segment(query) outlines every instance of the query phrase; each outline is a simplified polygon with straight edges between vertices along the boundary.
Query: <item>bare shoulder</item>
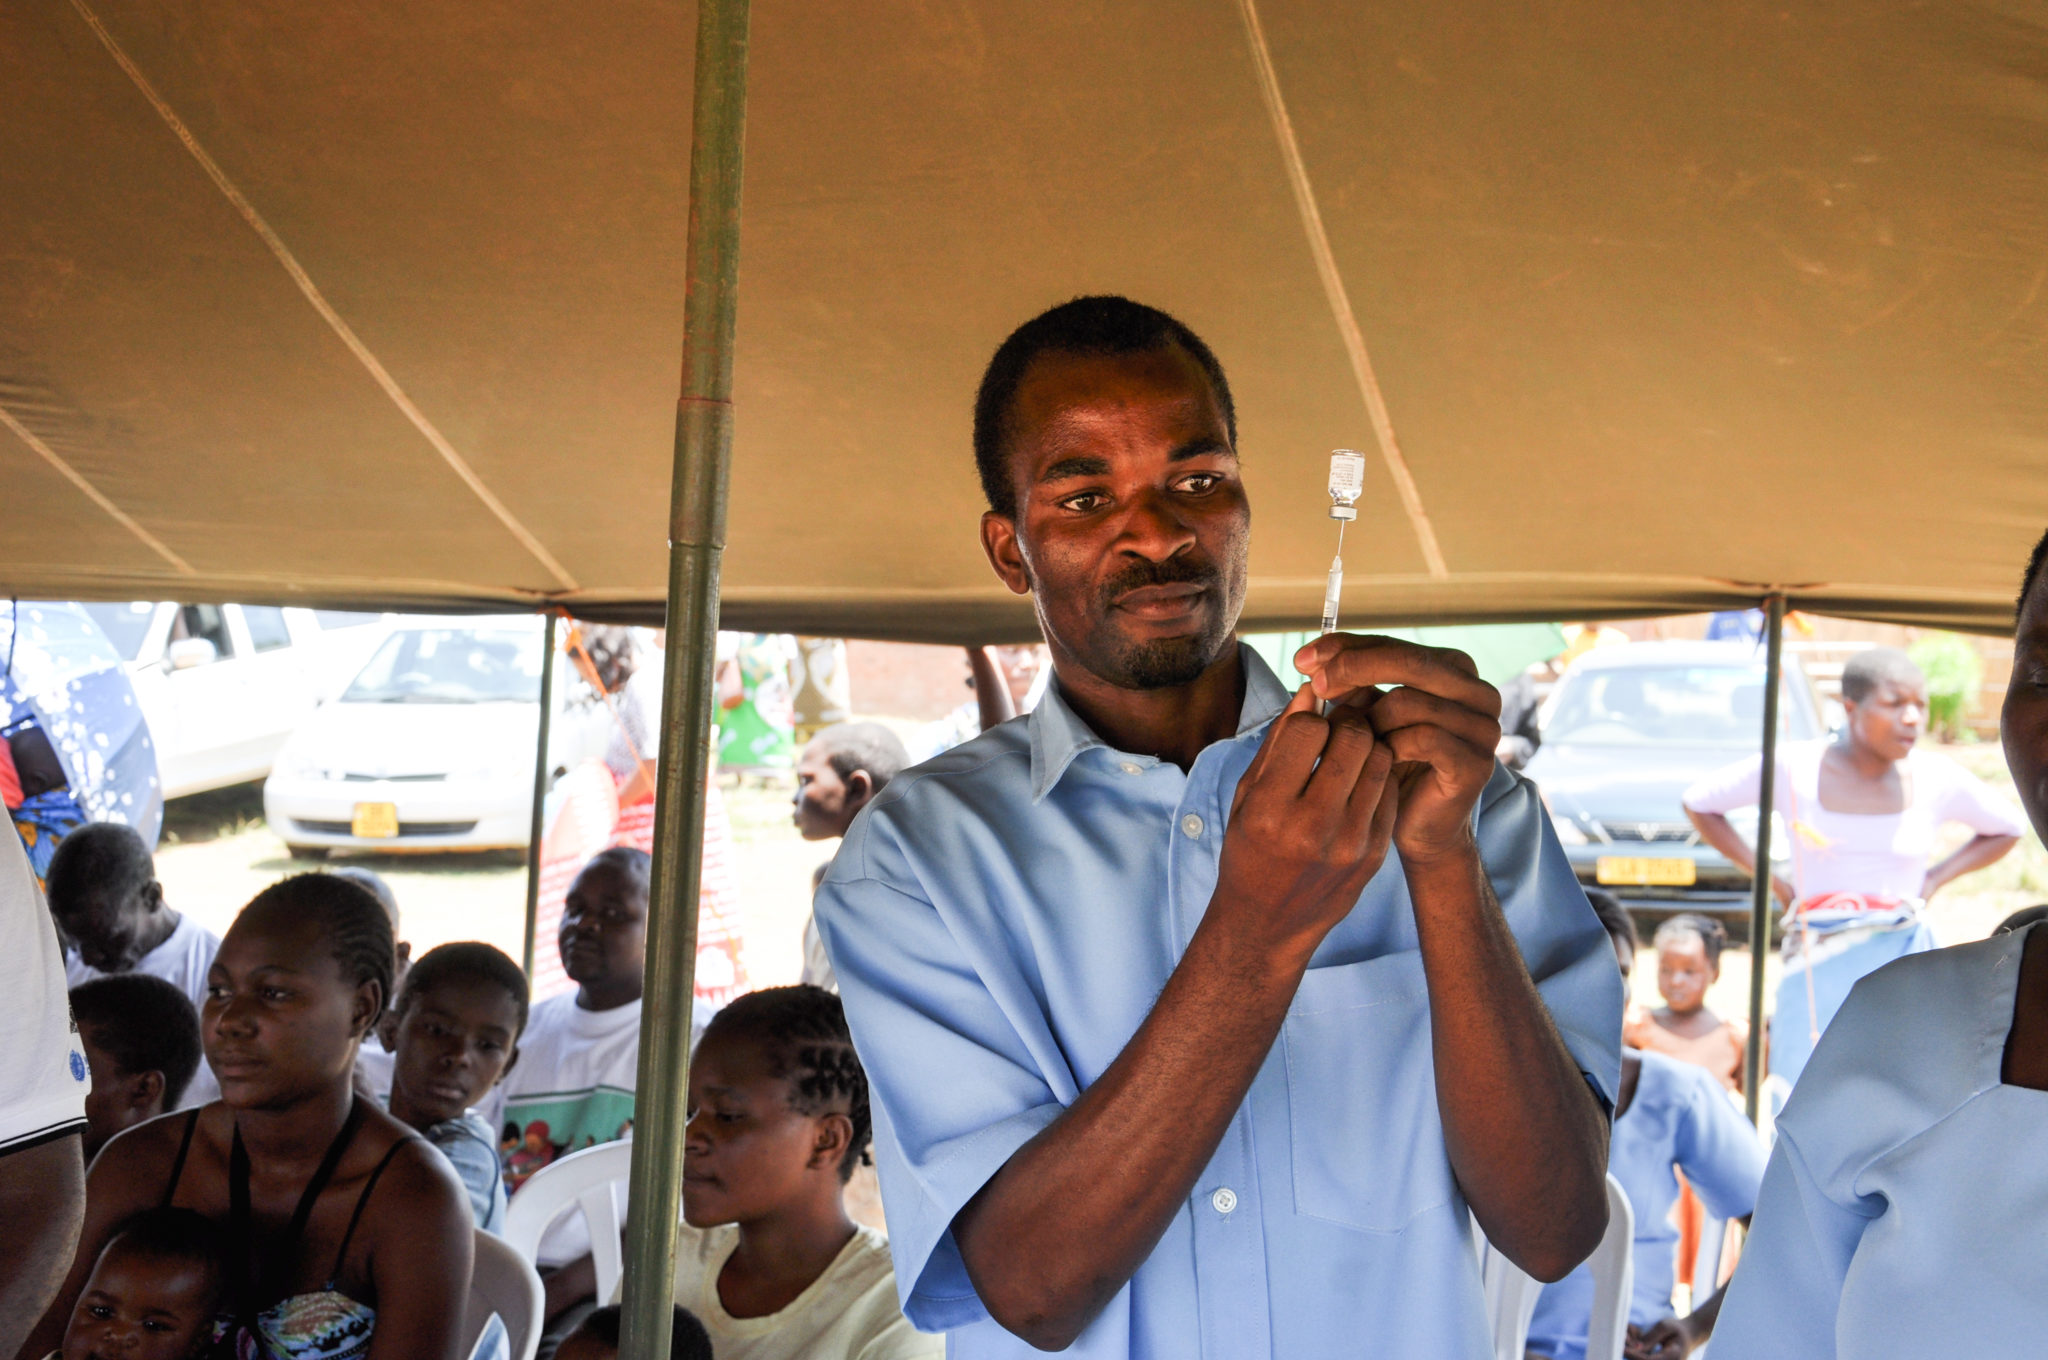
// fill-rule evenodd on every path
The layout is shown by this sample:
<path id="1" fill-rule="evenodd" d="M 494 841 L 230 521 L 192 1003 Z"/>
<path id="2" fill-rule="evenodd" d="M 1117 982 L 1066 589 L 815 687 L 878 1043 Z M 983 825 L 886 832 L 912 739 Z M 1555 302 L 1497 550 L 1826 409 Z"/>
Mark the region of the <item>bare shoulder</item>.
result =
<path id="1" fill-rule="evenodd" d="M 466 1223 L 471 1215 L 466 1191 L 447 1157 L 413 1129 L 381 1109 L 372 1108 L 365 1120 L 364 1131 L 369 1150 L 385 1166 L 376 1198 L 386 1204 L 404 1206 L 401 1224 L 422 1213 L 437 1214 L 452 1210 Z M 383 1220 L 393 1221 L 388 1213 Z"/>
<path id="2" fill-rule="evenodd" d="M 168 1180 L 181 1148 L 186 1145 L 188 1130 L 192 1131 L 191 1142 L 197 1144 L 206 1134 L 193 1128 L 196 1119 L 203 1127 L 209 1110 L 223 1108 L 216 1105 L 195 1111 L 185 1110 L 163 1115 L 123 1131 L 108 1142 L 96 1156 L 89 1171 L 95 1194 L 105 1193 L 99 1188 L 117 1186 L 132 1180 L 153 1182 L 159 1193 L 168 1187 Z"/>

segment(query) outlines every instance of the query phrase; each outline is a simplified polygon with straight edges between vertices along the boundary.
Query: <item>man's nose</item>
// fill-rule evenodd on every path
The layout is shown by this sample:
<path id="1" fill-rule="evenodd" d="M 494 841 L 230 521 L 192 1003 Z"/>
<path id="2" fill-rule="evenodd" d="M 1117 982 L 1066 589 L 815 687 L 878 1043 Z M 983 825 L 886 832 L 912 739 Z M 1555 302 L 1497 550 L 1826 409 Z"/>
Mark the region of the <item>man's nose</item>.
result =
<path id="1" fill-rule="evenodd" d="M 1170 494 L 1156 487 L 1135 499 L 1125 519 L 1118 543 L 1120 549 L 1163 562 L 1194 542 L 1194 534 Z"/>

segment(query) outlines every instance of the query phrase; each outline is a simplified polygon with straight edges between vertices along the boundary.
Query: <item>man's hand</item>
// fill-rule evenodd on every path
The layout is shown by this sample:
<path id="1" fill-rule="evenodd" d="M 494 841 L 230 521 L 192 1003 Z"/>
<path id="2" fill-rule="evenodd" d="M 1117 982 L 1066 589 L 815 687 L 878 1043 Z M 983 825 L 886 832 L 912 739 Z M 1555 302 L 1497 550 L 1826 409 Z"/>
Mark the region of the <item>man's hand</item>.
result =
<path id="1" fill-rule="evenodd" d="M 1680 1360 L 1691 1353 L 1698 1343 L 1686 1321 L 1672 1316 L 1668 1316 L 1644 1329 L 1631 1324 L 1626 1328 L 1623 1351 L 1624 1360 Z"/>
<path id="2" fill-rule="evenodd" d="M 1385 637 L 1332 634 L 1305 645 L 1293 660 L 1316 697 L 1332 703 L 1332 713 L 1364 712 L 1378 741 L 1391 751 L 1399 808 L 1392 837 L 1405 862 L 1425 862 L 1472 850 L 1471 810 L 1492 774 L 1501 736 L 1499 691 L 1479 678 L 1470 656 L 1452 649 L 1430 647 Z"/>
<path id="3" fill-rule="evenodd" d="M 1211 910 L 1243 916 L 1251 931 L 1304 964 L 1325 935 L 1352 910 L 1366 884 L 1384 862 L 1399 804 L 1388 782 L 1394 759 L 1389 746 L 1377 740 L 1363 709 L 1335 709 L 1327 719 L 1316 714 L 1306 685 L 1271 726 L 1260 751 L 1238 783 L 1219 860 L 1218 883 Z"/>

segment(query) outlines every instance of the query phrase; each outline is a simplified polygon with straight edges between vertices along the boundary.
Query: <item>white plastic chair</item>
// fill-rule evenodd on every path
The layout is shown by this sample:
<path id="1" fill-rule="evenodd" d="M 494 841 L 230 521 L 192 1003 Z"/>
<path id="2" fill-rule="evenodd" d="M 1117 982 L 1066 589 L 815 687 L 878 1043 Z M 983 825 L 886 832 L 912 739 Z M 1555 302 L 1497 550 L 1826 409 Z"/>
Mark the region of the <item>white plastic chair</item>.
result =
<path id="1" fill-rule="evenodd" d="M 1587 1360 L 1621 1360 L 1633 1291 L 1633 1232 L 1634 1216 L 1632 1206 L 1621 1184 L 1610 1174 L 1606 1178 L 1609 1215 L 1606 1231 L 1588 1263 L 1592 1272 L 1594 1285 L 1592 1318 L 1589 1329 Z"/>
<path id="2" fill-rule="evenodd" d="M 480 1229 L 475 1234 L 474 1261 L 471 1286 L 464 1317 L 462 1353 L 476 1360 L 490 1360 L 477 1352 L 487 1325 L 493 1314 L 501 1320 L 507 1340 L 506 1360 L 534 1360 L 542 1333 L 544 1294 L 542 1283 L 534 1266 L 505 1241 Z"/>
<path id="3" fill-rule="evenodd" d="M 510 1200 L 504 1226 L 504 1238 L 528 1263 L 535 1262 L 544 1232 L 564 1210 L 580 1209 L 587 1222 L 596 1277 L 596 1298 L 610 1300 L 623 1275 L 621 1220 L 613 1186 L 628 1179 L 632 1145 L 628 1138 L 575 1152 L 550 1164 L 529 1178 Z"/>
<path id="4" fill-rule="evenodd" d="M 1606 1177 L 1609 1214 L 1605 1235 L 1589 1260 L 1594 1286 L 1587 1360 L 1621 1360 L 1633 1283 L 1633 1212 L 1626 1193 L 1612 1175 Z M 1533 1311 L 1543 1287 L 1484 1238 L 1480 1232 L 1482 1280 L 1495 1360 L 1524 1360 Z"/>

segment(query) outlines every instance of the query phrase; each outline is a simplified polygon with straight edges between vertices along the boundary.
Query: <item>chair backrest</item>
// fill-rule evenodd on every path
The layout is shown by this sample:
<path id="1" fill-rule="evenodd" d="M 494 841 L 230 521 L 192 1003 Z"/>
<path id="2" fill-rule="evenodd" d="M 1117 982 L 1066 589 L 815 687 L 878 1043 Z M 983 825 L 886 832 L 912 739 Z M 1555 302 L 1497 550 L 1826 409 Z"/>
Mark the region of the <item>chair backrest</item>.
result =
<path id="1" fill-rule="evenodd" d="M 613 1184 L 625 1182 L 629 1176 L 632 1142 L 625 1139 L 578 1151 L 556 1161 L 530 1177 L 510 1200 L 504 1224 L 504 1238 L 527 1262 L 534 1262 L 545 1230 L 565 1210 L 579 1207 L 587 1222 L 597 1281 L 597 1299 L 609 1300 L 623 1275 L 621 1220 Z"/>
<path id="2" fill-rule="evenodd" d="M 1588 1335 L 1587 1360 L 1621 1360 L 1633 1290 L 1634 1215 L 1627 1193 L 1610 1173 L 1606 1178 L 1609 1213 L 1606 1231 L 1589 1261 L 1594 1283 L 1592 1315 Z"/>
<path id="3" fill-rule="evenodd" d="M 1480 1252 L 1481 1275 L 1488 1321 L 1495 1360 L 1524 1360 L 1528 1332 L 1543 1285 L 1520 1268 L 1485 1237 L 1475 1218 L 1473 1227 Z"/>
<path id="4" fill-rule="evenodd" d="M 494 1315 L 501 1320 L 507 1340 L 506 1360 L 534 1360 L 543 1330 L 544 1293 L 542 1282 L 533 1265 L 505 1241 L 480 1229 L 476 1231 L 471 1288 L 465 1312 L 461 1353 L 475 1360 L 492 1360 L 477 1353 L 488 1322 Z"/>

